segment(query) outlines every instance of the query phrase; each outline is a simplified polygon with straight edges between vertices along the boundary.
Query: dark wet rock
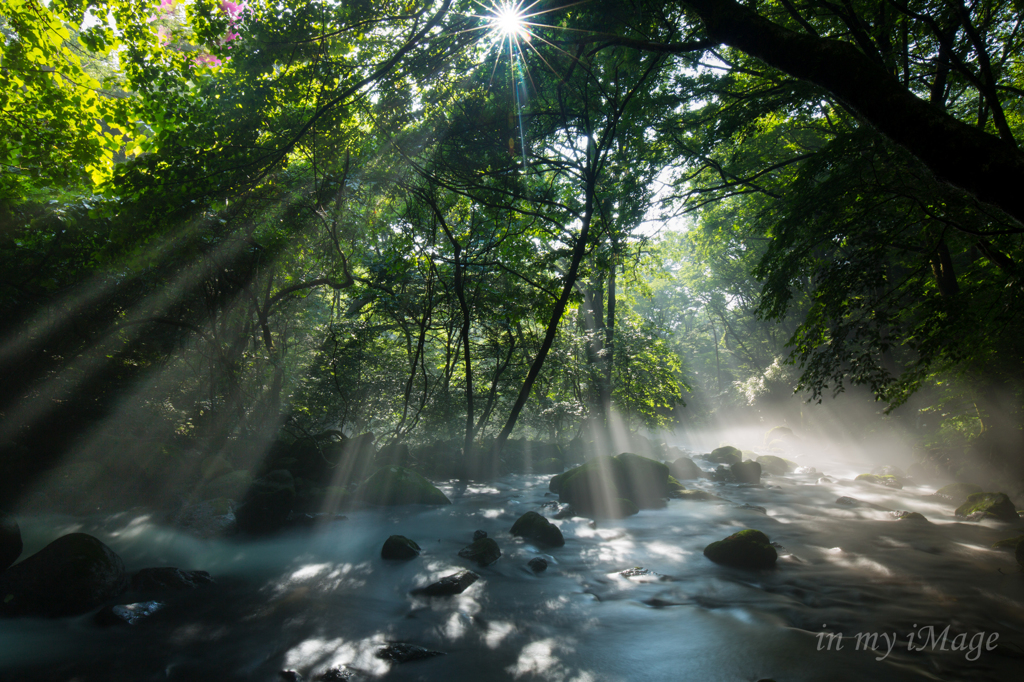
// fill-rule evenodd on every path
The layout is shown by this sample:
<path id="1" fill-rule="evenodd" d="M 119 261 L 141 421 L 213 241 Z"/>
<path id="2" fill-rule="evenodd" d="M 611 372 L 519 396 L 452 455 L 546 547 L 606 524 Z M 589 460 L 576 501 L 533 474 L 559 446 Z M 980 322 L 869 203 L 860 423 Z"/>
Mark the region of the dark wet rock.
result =
<path id="1" fill-rule="evenodd" d="M 494 540 L 490 538 L 480 538 L 458 552 L 459 556 L 474 562 L 481 566 L 487 566 L 495 562 L 500 558 L 501 554 L 500 548 Z"/>
<path id="2" fill-rule="evenodd" d="M 910 511 L 899 510 L 891 512 L 894 518 L 901 521 L 918 522 L 928 523 L 928 520 L 921 513 Z"/>
<path id="3" fill-rule="evenodd" d="M 23 549 L 23 544 L 19 526 L 14 516 L 5 512 L 0 511 L 0 572 L 4 571 L 16 561 Z"/>
<path id="4" fill-rule="evenodd" d="M 413 589 L 411 593 L 416 595 L 433 596 L 447 596 L 459 594 L 463 592 L 475 582 L 479 579 L 479 575 L 471 571 L 462 571 L 462 572 L 444 577 L 436 582 L 420 588 Z"/>
<path id="5" fill-rule="evenodd" d="M 836 504 L 852 507 L 868 508 L 883 511 L 893 511 L 882 506 L 847 496 L 843 496 L 836 499 Z"/>
<path id="6" fill-rule="evenodd" d="M 548 566 L 548 562 L 544 559 L 539 557 L 535 557 L 530 560 L 527 565 L 535 573 L 540 573 L 545 571 Z"/>
<path id="7" fill-rule="evenodd" d="M 565 541 L 560 529 L 538 513 L 531 511 L 524 514 L 515 522 L 510 531 L 512 535 L 553 547 L 559 547 L 564 545 Z"/>
<path id="8" fill-rule="evenodd" d="M 101 609 L 95 616 L 95 622 L 99 625 L 104 627 L 116 625 L 134 625 L 161 610 L 166 605 L 158 601 L 143 602 L 111 606 Z"/>
<path id="9" fill-rule="evenodd" d="M 722 500 L 723 498 L 707 491 L 701 490 L 686 490 L 673 493 L 672 497 L 675 499 L 689 500 L 694 501 L 717 500 Z"/>
<path id="10" fill-rule="evenodd" d="M 317 682 L 349 682 L 356 678 L 356 673 L 342 666 L 335 666 L 320 673 L 313 678 Z"/>
<path id="11" fill-rule="evenodd" d="M 143 568 L 131 576 L 130 589 L 135 592 L 147 592 L 176 591 L 196 588 L 203 585 L 213 584 L 215 582 L 208 572 L 200 570 L 188 571 L 172 567 Z"/>
<path id="12" fill-rule="evenodd" d="M 737 482 L 742 483 L 756 484 L 760 483 L 761 473 L 761 465 L 754 461 L 742 461 L 730 466 L 730 471 Z"/>
<path id="13" fill-rule="evenodd" d="M 762 514 L 763 515 L 767 515 L 767 511 L 764 507 L 747 504 L 743 504 L 738 507 L 740 509 L 751 511 Z"/>
<path id="14" fill-rule="evenodd" d="M 729 466 L 723 465 L 719 465 L 711 474 L 710 479 L 716 482 L 731 483 L 736 482 L 736 479 Z"/>
<path id="15" fill-rule="evenodd" d="M 742 460 L 742 451 L 732 446 L 725 446 L 714 449 L 710 454 L 702 456 L 707 461 L 718 464 L 729 465 L 737 463 Z"/>
<path id="16" fill-rule="evenodd" d="M 559 510 L 553 515 L 553 519 L 560 520 L 577 516 L 575 511 L 572 506 L 568 504 L 565 504 L 560 506 Z"/>
<path id="17" fill-rule="evenodd" d="M 640 566 L 636 566 L 619 572 L 618 575 L 619 575 L 625 578 L 647 578 L 662 581 L 668 581 L 672 580 L 670 577 L 660 574 Z"/>
<path id="18" fill-rule="evenodd" d="M 487 531 L 482 530 L 475 530 L 473 536 L 474 541 L 482 539 L 488 537 Z"/>
<path id="19" fill-rule="evenodd" d="M 371 504 L 386 506 L 412 504 L 445 505 L 451 504 L 450 500 L 428 480 L 416 472 L 400 466 L 385 466 L 374 473 L 357 489 L 356 496 L 362 501 Z"/>
<path id="20" fill-rule="evenodd" d="M 1015 550 L 1015 558 L 1021 568 L 1024 569 L 1024 542 L 1018 544 Z"/>
<path id="21" fill-rule="evenodd" d="M 293 475 L 287 469 L 278 469 L 269 473 L 253 482 L 241 504 L 235 511 L 238 527 L 241 532 L 257 535 L 272 533 L 283 528 L 291 511 L 295 496 L 295 485 Z"/>
<path id="22" fill-rule="evenodd" d="M 722 540 L 711 543 L 704 550 L 704 555 L 716 563 L 738 568 L 751 569 L 764 569 L 773 567 L 778 557 L 777 551 L 771 544 L 767 536 L 760 531 L 747 529 L 738 532 Z"/>
<path id="23" fill-rule="evenodd" d="M 1008 549 L 1013 550 L 1024 541 L 1024 535 L 1020 535 L 1018 536 L 998 541 L 992 545 L 993 548 L 1000 549 Z"/>
<path id="24" fill-rule="evenodd" d="M 1021 520 L 1014 506 L 1005 493 L 997 492 L 981 492 L 971 494 L 967 497 L 966 501 L 955 510 L 956 517 L 972 520 L 979 520 L 987 518 L 996 519 L 1007 522 L 1015 522 Z"/>
<path id="25" fill-rule="evenodd" d="M 865 482 L 874 484 L 883 485 L 891 488 L 902 489 L 903 485 L 901 481 L 896 477 L 892 475 L 864 474 L 860 474 L 854 479 L 857 481 Z"/>
<path id="26" fill-rule="evenodd" d="M 385 660 L 389 660 L 398 663 L 403 663 L 441 655 L 445 655 L 444 652 L 429 650 L 420 646 L 404 643 L 390 643 L 376 651 L 375 657 Z"/>
<path id="27" fill-rule="evenodd" d="M 830 484 L 835 483 L 835 479 L 828 476 L 821 476 L 817 481 L 818 484 Z"/>
<path id="28" fill-rule="evenodd" d="M 634 507 L 651 508 L 661 506 L 669 493 L 669 468 L 663 463 L 631 453 L 623 453 L 615 457 L 605 456 L 597 457 L 554 478 L 551 484 L 552 489 L 558 492 L 562 500 L 569 503 L 581 514 L 613 518 L 625 516 Z M 631 504 L 623 506 L 619 499 L 629 500 Z"/>
<path id="29" fill-rule="evenodd" d="M 209 538 L 231 534 L 237 530 L 237 522 L 232 501 L 226 498 L 219 498 L 188 505 L 182 508 L 174 517 L 172 521 L 174 525 L 192 534 L 202 538 Z"/>
<path id="30" fill-rule="evenodd" d="M 124 592 L 128 586 L 128 577 L 122 560 L 108 547 L 92 536 L 81 533 L 73 533 L 58 538 L 38 552 L 0 574 L 0 616 L 26 616 L 59 617 L 81 614 Z"/>
<path id="31" fill-rule="evenodd" d="M 280 670 L 279 673 L 279 678 L 285 682 L 303 682 L 303 678 L 301 674 L 294 670 Z"/>
<path id="32" fill-rule="evenodd" d="M 680 480 L 693 480 L 701 477 L 702 471 L 698 465 L 693 460 L 688 457 L 680 457 L 668 465 L 671 475 Z"/>
<path id="33" fill-rule="evenodd" d="M 775 475 L 784 475 L 796 469 L 797 465 L 795 463 L 781 457 L 770 455 L 762 455 L 756 458 L 756 462 L 761 465 L 763 471 Z"/>
<path id="34" fill-rule="evenodd" d="M 941 487 L 934 493 L 934 497 L 936 497 L 959 506 L 964 503 L 971 494 L 984 492 L 981 487 L 973 484 L 957 482 Z"/>
<path id="35" fill-rule="evenodd" d="M 421 549 L 417 543 L 410 539 L 400 535 L 391 535 L 384 543 L 381 550 L 381 557 L 386 560 L 409 560 L 419 556 Z"/>

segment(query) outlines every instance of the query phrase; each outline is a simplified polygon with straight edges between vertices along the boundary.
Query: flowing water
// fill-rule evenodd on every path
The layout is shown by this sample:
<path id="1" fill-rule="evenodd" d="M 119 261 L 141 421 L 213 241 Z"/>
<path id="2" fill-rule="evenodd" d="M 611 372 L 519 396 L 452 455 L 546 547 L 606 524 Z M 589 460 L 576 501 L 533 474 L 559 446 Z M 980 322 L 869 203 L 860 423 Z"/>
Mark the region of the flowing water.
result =
<path id="1" fill-rule="evenodd" d="M 27 556 L 64 532 L 89 532 L 115 549 L 130 570 L 164 565 L 210 571 L 218 585 L 193 592 L 137 625 L 98 629 L 90 616 L 53 620 L 23 619 L 0 621 L 0 680 L 282 680 L 281 670 L 294 670 L 308 680 L 333 666 L 357 680 L 651 680 L 752 681 L 937 680 L 1019 680 L 1024 669 L 1024 580 L 1010 552 L 991 549 L 992 542 L 1023 533 L 1019 525 L 958 522 L 948 505 L 926 499 L 932 488 L 912 486 L 900 491 L 851 481 L 859 470 L 819 462 L 819 472 L 765 478 L 763 486 L 686 482 L 719 493 L 727 502 L 671 500 L 666 507 L 617 521 L 559 520 L 567 544 L 557 549 L 542 548 L 509 535 L 511 524 L 528 509 L 553 514 L 547 476 L 510 476 L 482 485 L 441 484 L 454 504 L 443 508 L 409 507 L 348 512 L 347 518 L 313 529 L 256 541 L 195 539 L 140 514 L 124 513 L 98 518 L 20 517 Z M 715 565 L 701 554 L 705 545 L 746 527 L 760 529 L 781 546 L 775 570 L 747 571 Z M 455 597 L 414 597 L 409 590 L 469 567 L 482 578 Z M 481 528 L 501 546 L 502 558 L 490 567 L 478 568 L 457 556 Z M 398 665 L 375 656 L 387 642 L 405 642 L 446 654 Z M 382 561 L 379 547 L 391 533 L 411 537 L 425 550 L 409 562 Z M 886 511 L 837 505 L 839 496 L 850 496 L 890 509 L 919 511 L 932 523 L 897 521 Z M 536 575 L 525 567 L 534 556 L 546 557 L 550 568 Z"/>

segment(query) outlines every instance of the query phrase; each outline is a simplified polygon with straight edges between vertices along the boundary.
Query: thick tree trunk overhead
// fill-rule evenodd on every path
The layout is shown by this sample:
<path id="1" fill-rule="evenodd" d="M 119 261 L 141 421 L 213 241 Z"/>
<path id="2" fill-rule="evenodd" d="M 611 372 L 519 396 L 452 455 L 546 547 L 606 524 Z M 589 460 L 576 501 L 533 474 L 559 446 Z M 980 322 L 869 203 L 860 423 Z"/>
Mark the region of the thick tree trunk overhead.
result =
<path id="1" fill-rule="evenodd" d="M 936 106 L 919 98 L 876 62 L 849 43 L 794 31 L 774 23 L 732 0 L 682 0 L 702 21 L 709 38 L 737 49 L 774 67 L 826 89 L 888 138 L 906 149 L 924 163 L 938 179 L 969 192 L 982 201 L 1001 209 L 1018 221 L 1024 222 L 1024 157 L 1011 141 L 1004 141 L 955 118 Z"/>

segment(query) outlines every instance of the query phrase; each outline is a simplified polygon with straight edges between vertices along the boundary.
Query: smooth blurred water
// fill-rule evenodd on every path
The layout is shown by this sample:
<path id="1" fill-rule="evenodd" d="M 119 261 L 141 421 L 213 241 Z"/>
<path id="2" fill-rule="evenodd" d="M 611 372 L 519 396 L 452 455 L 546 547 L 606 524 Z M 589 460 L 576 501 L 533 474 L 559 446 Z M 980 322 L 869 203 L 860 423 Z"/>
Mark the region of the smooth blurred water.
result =
<path id="1" fill-rule="evenodd" d="M 820 473 L 767 478 L 763 487 L 699 483 L 726 498 L 727 502 L 670 501 L 666 508 L 592 526 L 587 518 L 559 520 L 567 545 L 556 549 L 538 547 L 507 534 L 517 517 L 530 509 L 552 514 L 546 476 L 512 476 L 484 485 L 440 485 L 455 504 L 441 508 L 412 507 L 348 512 L 348 518 L 313 530 L 259 541 L 197 540 L 131 512 L 101 518 L 21 517 L 27 556 L 66 532 L 90 532 L 115 549 L 131 571 L 153 565 L 208 570 L 218 582 L 216 588 L 191 594 L 135 626 L 99 630 L 89 616 L 49 621 L 30 619 L 0 621 L 0 680 L 281 680 L 280 670 L 296 670 L 308 679 L 326 668 L 345 665 L 358 679 L 611 681 L 620 680 L 784 681 L 905 680 L 1019 680 L 1024 652 L 1024 579 L 1010 553 L 989 548 L 994 541 L 1023 533 L 1019 525 L 957 522 L 950 506 L 923 499 L 931 488 L 890 489 L 850 481 L 855 470 L 828 468 L 836 483 L 819 483 Z M 776 570 L 753 572 L 717 566 L 702 556 L 703 547 L 742 528 L 758 528 L 783 547 Z M 999 633 L 999 648 L 968 660 L 966 651 L 907 651 L 907 636 L 928 624 L 956 634 Z M 414 597 L 409 590 L 468 567 L 482 578 L 462 595 L 446 598 Z M 504 554 L 495 565 L 479 569 L 456 555 L 479 528 L 497 540 Z M 398 665 L 374 657 L 385 642 L 406 642 L 445 652 L 443 656 Z M 396 532 L 416 540 L 425 551 L 408 563 L 380 559 L 382 541 Z M 887 512 L 836 505 L 838 496 L 851 496 L 892 509 L 920 511 L 932 524 L 897 521 Z M 896 637 L 892 652 L 857 650 L 853 634 L 885 632 Z M 821 631 L 845 633 L 842 650 L 827 650 Z M 548 571 L 535 576 L 525 565 L 538 554 L 550 561 Z M 653 573 L 625 578 L 619 572 L 638 565 Z"/>

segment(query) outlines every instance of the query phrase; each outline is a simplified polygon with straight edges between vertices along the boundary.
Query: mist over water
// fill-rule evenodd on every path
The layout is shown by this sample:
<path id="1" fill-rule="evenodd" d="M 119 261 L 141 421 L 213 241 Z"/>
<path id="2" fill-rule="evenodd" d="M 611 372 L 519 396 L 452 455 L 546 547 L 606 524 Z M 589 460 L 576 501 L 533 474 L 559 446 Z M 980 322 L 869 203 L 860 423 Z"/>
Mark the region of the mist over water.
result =
<path id="1" fill-rule="evenodd" d="M 854 424 L 830 437 L 803 437 L 785 456 L 800 465 L 799 473 L 763 478 L 761 486 L 686 480 L 687 488 L 713 491 L 722 501 L 669 500 L 665 508 L 646 510 L 624 520 L 555 519 L 566 539 L 565 547 L 546 549 L 508 534 L 513 522 L 529 509 L 553 517 L 558 497 L 548 491 L 549 476 L 511 475 L 486 483 L 440 482 L 453 505 L 435 508 L 415 506 L 347 511 L 347 519 L 263 539 L 197 539 L 162 523 L 157 515 L 131 511 L 86 517 L 20 515 L 26 557 L 63 533 L 86 531 L 121 555 L 129 571 L 157 565 L 210 571 L 218 584 L 170 602 L 169 607 L 135 626 L 101 630 L 86 616 L 56 620 L 0 620 L 0 677 L 21 680 L 280 680 L 280 670 L 295 670 L 308 680 L 339 665 L 356 679 L 421 680 L 868 680 L 1016 680 L 1024 644 L 1024 585 L 1011 553 L 990 548 L 996 541 L 1022 533 L 1018 524 L 960 522 L 951 505 L 928 498 L 936 486 L 915 483 L 900 490 L 851 480 L 899 451 L 902 443 L 864 439 L 844 449 L 842 440 L 855 432 Z M 761 529 L 777 547 L 780 558 L 774 570 L 749 571 L 719 566 L 702 555 L 704 547 L 743 528 Z M 725 442 L 762 454 L 765 430 L 752 427 L 726 432 L 683 432 L 668 441 L 695 456 Z M 467 568 L 482 577 L 460 596 L 436 598 L 410 595 L 410 590 Z M 502 558 L 483 569 L 457 556 L 476 530 L 484 530 L 501 546 Z M 374 656 L 387 642 L 404 642 L 443 652 L 442 656 L 398 664 Z M 424 548 L 421 556 L 406 563 L 381 560 L 380 545 L 391 534 L 406 535 Z M 909 650 L 908 637 L 926 627 L 949 628 L 947 646 Z M 950 650 L 954 636 L 999 633 L 990 651 Z M 873 652 L 857 648 L 857 633 L 888 633 Z M 888 510 L 918 511 L 931 523 L 898 522 Z M 525 564 L 538 555 L 550 562 L 547 571 L 534 575 Z M 850 507 L 835 503 L 844 495 L 875 506 Z M 821 633 L 842 633 L 840 650 Z"/>

